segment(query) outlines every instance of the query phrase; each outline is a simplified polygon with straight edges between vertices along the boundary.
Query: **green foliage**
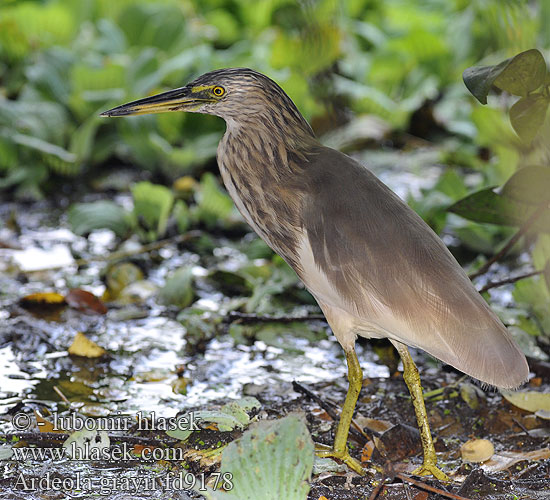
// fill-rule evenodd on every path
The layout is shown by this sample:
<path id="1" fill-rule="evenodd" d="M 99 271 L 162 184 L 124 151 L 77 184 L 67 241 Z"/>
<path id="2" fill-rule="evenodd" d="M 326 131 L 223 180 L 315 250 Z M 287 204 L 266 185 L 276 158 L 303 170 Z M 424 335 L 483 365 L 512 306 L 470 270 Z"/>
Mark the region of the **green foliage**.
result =
<path id="1" fill-rule="evenodd" d="M 143 232 L 142 239 L 152 241 L 164 236 L 174 200 L 171 190 L 164 186 L 160 185 L 156 185 L 149 182 L 141 182 L 136 184 L 131 188 L 134 204 L 134 215 L 137 220 L 138 226 Z"/>
<path id="2" fill-rule="evenodd" d="M 219 183 L 214 175 L 210 173 L 205 173 L 202 177 L 198 191 L 196 196 L 197 200 L 197 204 L 194 208 L 193 213 L 194 217 L 204 222 L 208 227 L 212 227 L 225 219 L 227 219 L 234 209 L 232 200 L 225 192 L 221 190 Z"/>
<path id="3" fill-rule="evenodd" d="M 132 228 L 132 224 L 130 214 L 114 202 L 103 200 L 91 203 L 79 203 L 72 206 L 68 212 L 68 217 L 69 223 L 73 232 L 78 235 L 86 235 L 96 229 L 111 229 L 117 236 L 122 238 L 127 236 Z"/>
<path id="4" fill-rule="evenodd" d="M 547 112 L 550 102 L 550 98 L 544 95 L 534 95 L 521 98 L 510 108 L 510 120 L 513 127 L 516 132 L 523 141 L 530 144 L 540 131 L 545 120 Z"/>
<path id="5" fill-rule="evenodd" d="M 452 205 L 448 210 L 468 219 L 478 222 L 483 222 L 495 224 L 515 226 L 521 226 L 527 222 L 533 215 L 537 209 L 534 207 L 532 202 L 526 202 L 524 197 L 528 194 L 525 192 L 521 194 L 525 201 L 516 201 L 505 194 L 500 195 L 494 192 L 493 188 L 488 188 L 472 194 Z M 533 228 L 538 231 L 550 232 L 550 211 L 545 211 L 533 225 Z"/>
<path id="6" fill-rule="evenodd" d="M 51 0 L 44 2 L 13 2 L 0 5 L 0 87 L 0 143 L 0 153 L 9 150 L 6 160 L 0 158 L 0 189 L 10 189 L 20 196 L 37 197 L 51 175 L 72 176 L 86 172 L 115 158 L 170 177 L 193 171 L 212 158 L 224 126 L 218 118 L 199 120 L 179 113 L 122 120 L 98 119 L 99 112 L 119 103 L 185 84 L 193 76 L 221 66 L 250 66 L 271 75 L 281 83 L 307 118 L 328 119 L 335 103 L 343 103 L 356 112 L 377 114 L 396 127 L 405 127 L 410 116 L 426 98 L 433 98 L 442 89 L 456 87 L 458 69 L 486 55 L 485 51 L 501 51 L 545 42 L 548 8 L 542 2 L 525 9 L 512 2 L 446 2 L 439 0 L 432 2 L 389 0 L 382 2 L 362 0 L 341 3 L 330 0 L 296 3 L 279 1 L 254 3 L 247 0 L 164 1 L 136 0 L 95 0 L 79 1 Z M 523 90 L 525 81 L 540 80 L 540 57 L 533 53 L 531 63 L 509 61 L 494 83 L 506 88 L 505 77 L 519 64 L 527 76 L 518 83 Z M 525 108 L 535 107 L 541 117 L 544 102 L 537 99 L 518 105 L 518 133 L 527 139 L 531 136 L 522 118 Z M 27 170 L 15 176 L 14 169 L 36 164 L 43 169 L 39 177 Z M 30 142 L 20 136 L 33 137 L 45 142 Z M 444 101 L 465 98 L 460 93 Z M 455 107 L 464 115 L 464 107 Z"/>
<path id="7" fill-rule="evenodd" d="M 472 94 L 483 104 L 487 104 L 487 97 L 492 87 L 496 87 L 509 93 L 521 97 L 510 109 L 510 118 L 513 128 L 524 142 L 530 144 L 540 131 L 545 120 L 550 101 L 550 76 L 543 55 L 536 48 L 521 53 L 494 66 L 488 66 L 472 67 L 465 70 L 463 74 L 464 82 Z M 539 94 L 534 92 L 540 89 Z"/>
<path id="8" fill-rule="evenodd" d="M 538 205 L 550 199 L 550 167 L 529 166 L 520 170 L 510 178 L 502 188 L 502 195 L 511 200 L 518 201 L 527 204 Z"/>
<path id="9" fill-rule="evenodd" d="M 0 191 L 9 191 L 18 197 L 35 199 L 58 187 L 59 176 L 74 184 L 88 178 L 104 165 L 110 169 L 119 162 L 149 171 L 154 179 L 172 179 L 186 174 L 201 179 L 199 186 L 180 200 L 169 189 L 145 183 L 133 188 L 134 210 L 130 213 L 113 204 L 74 205 L 68 216 L 79 235 L 100 227 L 112 228 L 121 239 L 135 231 L 144 242 L 199 226 L 226 228 L 236 222 L 234 207 L 211 171 L 218 141 L 225 127 L 219 118 L 177 113 L 107 120 L 98 116 L 102 109 L 181 85 L 200 74 L 218 67 L 249 66 L 277 79 L 316 128 L 324 132 L 352 115 L 373 114 L 383 119 L 391 142 L 396 129 L 409 131 L 414 115 L 427 102 L 433 102 L 434 118 L 453 139 L 435 142 L 441 153 L 438 163 L 452 166 L 430 188 L 422 190 L 422 199 L 409 202 L 437 230 L 453 233 L 470 250 L 491 253 L 495 243 L 526 222 L 543 202 L 547 187 L 550 80 L 542 48 L 550 45 L 547 27 L 550 17 L 548 2 L 534 0 L 528 7 L 516 0 L 474 2 L 371 0 L 301 2 L 232 0 L 179 1 L 123 0 L 52 1 L 4 3 L 0 4 Z M 243 278 L 252 297 L 244 309 L 269 312 L 279 297 L 293 287 L 294 276 L 282 276 L 277 269 L 267 278 Z M 460 81 L 461 70 L 482 60 L 482 65 L 464 71 L 465 84 L 479 101 L 497 104 L 491 109 L 473 105 Z M 531 228 L 535 243 L 548 232 L 548 215 L 543 211 Z M 270 258 L 272 253 L 262 242 L 244 250 L 250 255 Z M 413 153 L 407 144 L 398 164 L 404 164 Z M 449 205 L 467 220 L 446 213 Z M 211 249 L 212 243 L 205 237 L 197 244 Z M 487 150 L 489 159 L 480 159 L 479 146 Z M 539 271 L 546 269 L 548 258 L 535 266 Z M 507 183 L 501 191 L 488 188 Z"/>
<path id="10" fill-rule="evenodd" d="M 532 49 L 521 53 L 494 66 L 484 66 L 467 68 L 463 74 L 464 82 L 472 94 L 483 104 L 487 104 L 487 97 L 492 87 L 495 86 L 514 95 L 525 97 L 531 92 L 543 85 L 547 72 L 546 63 L 540 51 Z"/>
<path id="11" fill-rule="evenodd" d="M 487 98 L 491 90 L 497 88 L 520 98 L 510 108 L 510 123 L 520 139 L 518 150 L 522 153 L 514 157 L 511 166 L 519 169 L 509 177 L 499 193 L 490 188 L 479 191 L 454 203 L 449 210 L 471 220 L 520 227 L 517 237 L 528 232 L 535 244 L 531 249 L 533 266 L 541 275 L 517 282 L 513 292 L 514 299 L 534 313 L 543 331 L 548 331 L 550 324 L 550 245 L 548 241 L 550 230 L 550 165 L 547 152 L 547 113 L 550 102 L 550 74 L 543 56 L 537 49 L 529 49 L 496 65 L 468 68 L 463 74 L 465 85 L 482 104 L 487 104 Z M 537 158 L 542 164 L 529 165 L 529 157 Z M 488 141 L 500 142 L 496 135 L 489 136 Z M 503 152 L 507 148 L 500 146 Z"/>
<path id="12" fill-rule="evenodd" d="M 183 309 L 189 306 L 194 301 L 194 293 L 192 267 L 184 267 L 174 272 L 166 281 L 164 286 L 160 291 L 159 296 L 162 303 L 175 305 Z"/>
<path id="13" fill-rule="evenodd" d="M 102 200 L 90 203 L 78 203 L 71 206 L 68 212 L 69 225 L 76 234 L 85 235 L 96 229 L 111 229 L 120 238 L 125 238 L 135 232 L 143 242 L 150 242 L 164 237 L 169 226 L 181 233 L 185 232 L 190 226 L 203 224 L 210 228 L 219 224 L 229 226 L 239 222 L 234 216 L 233 202 L 226 193 L 222 191 L 216 178 L 208 173 L 203 176 L 201 183 L 197 185 L 195 195 L 196 203 L 189 207 L 184 200 L 175 200 L 173 192 L 165 186 L 148 182 L 140 182 L 131 186 L 133 210 L 128 211 L 112 201 Z M 25 172 L 18 168 L 15 173 L 21 174 Z"/>

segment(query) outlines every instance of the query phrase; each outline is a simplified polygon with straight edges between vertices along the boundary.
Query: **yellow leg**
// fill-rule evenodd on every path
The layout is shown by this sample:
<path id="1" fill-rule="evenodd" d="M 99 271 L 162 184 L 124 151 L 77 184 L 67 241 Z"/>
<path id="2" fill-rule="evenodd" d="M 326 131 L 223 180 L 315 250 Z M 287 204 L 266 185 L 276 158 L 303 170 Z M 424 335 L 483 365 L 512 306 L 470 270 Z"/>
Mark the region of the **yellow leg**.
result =
<path id="1" fill-rule="evenodd" d="M 435 449 L 433 443 L 423 396 L 422 391 L 421 382 L 418 370 L 410 354 L 406 345 L 392 340 L 391 342 L 396 348 L 402 360 L 404 369 L 403 376 L 409 390 L 414 407 L 420 434 L 423 450 L 423 465 L 414 471 L 413 475 L 423 476 L 431 474 L 439 480 L 446 481 L 450 480 L 447 475 L 437 468 L 437 459 Z"/>
<path id="2" fill-rule="evenodd" d="M 355 459 L 350 456 L 347 446 L 347 440 L 352 419 L 355 407 L 362 385 L 363 378 L 362 371 L 355 351 L 352 347 L 351 351 L 346 351 L 346 356 L 348 368 L 348 374 L 349 386 L 337 429 L 334 444 L 332 450 L 316 450 L 317 455 L 321 457 L 333 457 L 342 461 L 351 469 L 363 476 L 364 471 L 360 463 Z"/>

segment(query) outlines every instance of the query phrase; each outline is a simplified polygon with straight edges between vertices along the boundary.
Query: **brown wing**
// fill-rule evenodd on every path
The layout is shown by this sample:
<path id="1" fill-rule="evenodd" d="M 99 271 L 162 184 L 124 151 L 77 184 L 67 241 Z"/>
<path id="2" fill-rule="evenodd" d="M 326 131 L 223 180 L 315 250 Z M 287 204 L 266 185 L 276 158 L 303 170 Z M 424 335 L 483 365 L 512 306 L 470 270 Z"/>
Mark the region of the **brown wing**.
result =
<path id="1" fill-rule="evenodd" d="M 303 212 L 305 232 L 317 269 L 321 271 L 322 279 L 310 272 L 301 276 L 309 289 L 327 305 L 353 317 L 356 333 L 375 336 L 385 336 L 422 349 L 445 362 L 486 383 L 501 387 L 517 387 L 528 378 L 528 367 L 524 356 L 500 321 L 474 287 L 460 266 L 439 238 L 419 216 L 368 170 L 347 156 L 328 148 L 318 148 L 305 171 L 307 191 Z"/>

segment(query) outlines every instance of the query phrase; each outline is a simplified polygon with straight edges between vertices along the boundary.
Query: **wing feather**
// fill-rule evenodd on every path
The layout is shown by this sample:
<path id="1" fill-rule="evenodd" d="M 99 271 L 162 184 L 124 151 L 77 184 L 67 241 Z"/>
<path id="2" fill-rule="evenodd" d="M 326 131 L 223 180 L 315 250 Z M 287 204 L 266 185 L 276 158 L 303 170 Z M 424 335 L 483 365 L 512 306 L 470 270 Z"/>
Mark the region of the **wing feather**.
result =
<path id="1" fill-rule="evenodd" d="M 358 334 L 368 336 L 385 336 L 422 349 L 445 362 L 486 383 L 502 387 L 517 387 L 528 378 L 528 367 L 524 356 L 498 318 L 473 286 L 461 267 L 439 238 L 423 220 L 373 174 L 348 156 L 328 148 L 319 148 L 304 173 L 307 190 L 303 203 L 304 236 L 301 252 L 303 269 L 299 273 L 306 285 L 324 306 L 345 316 Z M 303 257 L 311 253 L 314 267 Z"/>

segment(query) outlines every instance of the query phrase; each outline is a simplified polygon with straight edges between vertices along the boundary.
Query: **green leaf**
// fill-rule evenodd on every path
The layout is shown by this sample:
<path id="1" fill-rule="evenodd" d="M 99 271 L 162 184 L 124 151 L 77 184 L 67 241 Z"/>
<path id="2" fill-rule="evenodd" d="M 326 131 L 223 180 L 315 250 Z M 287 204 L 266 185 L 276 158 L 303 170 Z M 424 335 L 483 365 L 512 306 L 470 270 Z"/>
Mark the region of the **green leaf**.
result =
<path id="1" fill-rule="evenodd" d="M 544 393 L 533 391 L 516 391 L 500 390 L 501 393 L 505 399 L 522 410 L 528 411 L 534 413 L 540 410 L 550 411 L 550 393 Z"/>
<path id="2" fill-rule="evenodd" d="M 550 234 L 540 234 L 537 238 L 535 245 L 531 252 L 533 266 L 537 269 L 544 269 L 550 260 Z"/>
<path id="3" fill-rule="evenodd" d="M 313 443 L 303 419 L 294 414 L 278 420 L 259 422 L 255 427 L 245 432 L 241 438 L 231 443 L 222 454 L 221 474 L 231 474 L 233 487 L 229 492 L 208 491 L 204 493 L 209 500 L 272 500 L 276 499 L 295 500 L 306 500 L 310 488 L 308 481 L 311 475 L 314 457 L 314 448 Z"/>
<path id="4" fill-rule="evenodd" d="M 537 208 L 530 204 L 518 202 L 498 194 L 493 191 L 494 188 L 488 188 L 472 194 L 460 200 L 448 208 L 449 211 L 470 220 L 507 226 L 520 226 L 525 223 Z M 540 216 L 538 220 L 533 224 L 533 229 L 537 231 L 550 232 L 550 209 Z"/>
<path id="5" fill-rule="evenodd" d="M 75 155 L 77 160 L 81 162 L 87 161 L 91 155 L 94 147 L 94 139 L 98 128 L 101 122 L 101 118 L 96 114 L 94 114 L 81 124 L 78 128 L 72 135 L 70 148 L 71 152 Z"/>
<path id="6" fill-rule="evenodd" d="M 163 303 L 168 304 L 175 305 L 181 308 L 187 307 L 193 302 L 194 298 L 192 267 L 185 267 L 177 270 L 167 279 L 165 285 L 160 291 L 160 299 Z"/>
<path id="7" fill-rule="evenodd" d="M 10 137 L 15 143 L 41 152 L 55 157 L 67 163 L 74 163 L 76 160 L 76 156 L 61 147 L 43 140 L 37 137 L 17 133 Z"/>
<path id="8" fill-rule="evenodd" d="M 530 92 L 537 89 L 543 84 L 546 73 L 546 64 L 543 56 L 536 48 L 521 53 L 494 66 L 480 66 L 467 68 L 463 73 L 463 79 L 466 86 L 471 93 L 483 104 L 487 104 L 487 96 L 492 86 L 494 85 L 514 95 L 526 96 Z"/>
<path id="9" fill-rule="evenodd" d="M 545 281 L 546 286 L 550 294 L 550 259 L 546 264 L 543 271 L 543 274 Z"/>
<path id="10" fill-rule="evenodd" d="M 134 213 L 140 226 L 144 227 L 147 232 L 146 238 L 152 240 L 156 239 L 163 236 L 166 230 L 167 223 L 174 200 L 171 190 L 164 186 L 155 184 L 146 181 L 135 184 L 131 189 L 134 202 Z"/>
<path id="11" fill-rule="evenodd" d="M 545 120 L 550 101 L 547 97 L 540 94 L 521 98 L 510 108 L 510 120 L 513 127 L 520 138 L 529 145 L 539 132 Z"/>
<path id="12" fill-rule="evenodd" d="M 496 78 L 494 81 L 494 85 L 501 89 L 506 91 L 513 95 L 524 96 L 540 87 L 544 82 L 547 70 L 546 63 L 543 56 L 539 50 L 535 49 L 531 49 L 517 55 L 509 60 L 509 62 Z"/>
<path id="13" fill-rule="evenodd" d="M 514 201 L 530 204 L 538 205 L 546 200 L 550 200 L 550 167 L 534 166 L 519 169 L 504 185 L 501 192 L 502 196 Z"/>
<path id="14" fill-rule="evenodd" d="M 126 236 L 132 228 L 132 224 L 130 214 L 114 202 L 103 200 L 91 203 L 81 203 L 72 205 L 68 211 L 68 220 L 73 232 L 78 235 L 85 235 L 96 229 L 110 229 L 118 236 L 122 238 Z"/>
<path id="15" fill-rule="evenodd" d="M 539 329 L 543 331 L 550 331 L 550 292 L 547 287 L 544 279 L 540 276 L 536 276 L 531 278 L 521 280 L 515 283 L 512 293 L 514 300 L 521 305 L 526 305 L 531 315 L 535 315 Z"/>
<path id="16" fill-rule="evenodd" d="M 474 193 L 458 201 L 449 207 L 448 211 L 477 222 L 484 222 L 503 225 L 515 225 L 515 221 L 512 217 L 512 202 L 502 197 L 493 191 L 494 188 L 487 188 Z"/>
<path id="17" fill-rule="evenodd" d="M 185 201 L 181 200 L 177 200 L 174 206 L 173 213 L 173 217 L 175 218 L 178 230 L 181 233 L 185 233 L 189 227 L 191 223 L 191 216 L 190 211 Z"/>
<path id="18" fill-rule="evenodd" d="M 223 220 L 229 217 L 233 209 L 233 203 L 231 199 L 226 193 L 222 191 L 216 178 L 212 173 L 205 173 L 201 179 L 200 186 L 196 194 L 197 202 L 196 213 L 200 220 L 210 227 L 214 226 L 219 219 Z"/>

